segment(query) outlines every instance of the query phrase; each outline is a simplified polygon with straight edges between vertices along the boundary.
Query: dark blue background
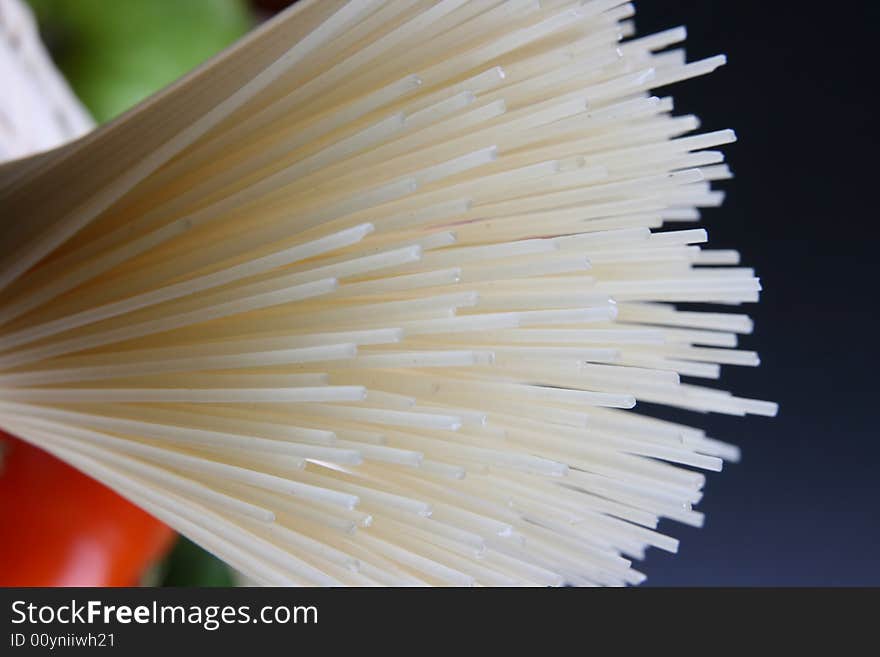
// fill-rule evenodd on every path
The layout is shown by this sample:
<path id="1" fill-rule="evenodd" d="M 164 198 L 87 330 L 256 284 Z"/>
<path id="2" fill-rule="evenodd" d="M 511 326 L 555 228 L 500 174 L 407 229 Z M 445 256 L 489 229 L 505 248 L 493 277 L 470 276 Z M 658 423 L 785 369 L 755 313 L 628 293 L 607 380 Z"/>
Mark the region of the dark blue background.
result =
<path id="1" fill-rule="evenodd" d="M 877 264 L 878 179 L 876 123 L 880 11 L 876 2 L 817 3 L 728 0 L 641 0 L 636 17 L 640 35 L 686 23 L 689 60 L 726 52 L 730 63 L 709 77 L 661 90 L 674 94 L 678 113 L 698 113 L 706 130 L 733 127 L 740 141 L 725 150 L 738 178 L 724 185 L 728 195 L 724 208 L 703 212 L 712 247 L 740 249 L 745 265 L 756 267 L 765 289 L 760 305 L 746 307 L 756 321 L 756 334 L 742 339 L 743 348 L 761 351 L 761 368 L 725 368 L 724 380 L 737 394 L 779 401 L 782 411 L 776 420 L 760 418 L 690 417 L 718 438 L 741 445 L 744 461 L 710 476 L 702 508 L 708 515 L 707 527 L 697 530 L 670 523 L 660 526 L 683 540 L 678 557 L 652 550 L 643 566 L 651 585 L 880 585 L 880 444 L 878 440 L 877 359 L 880 334 Z"/>

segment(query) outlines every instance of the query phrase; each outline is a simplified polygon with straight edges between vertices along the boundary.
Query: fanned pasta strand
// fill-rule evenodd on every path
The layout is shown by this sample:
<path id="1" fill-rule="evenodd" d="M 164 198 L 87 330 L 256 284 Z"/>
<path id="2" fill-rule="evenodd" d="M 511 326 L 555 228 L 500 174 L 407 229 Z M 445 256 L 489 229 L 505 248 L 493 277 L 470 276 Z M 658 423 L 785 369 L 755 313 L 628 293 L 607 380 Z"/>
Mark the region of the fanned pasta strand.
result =
<path id="1" fill-rule="evenodd" d="M 646 578 L 632 564 L 650 547 L 675 552 L 679 542 L 656 529 L 662 517 L 699 527 L 704 474 L 739 458 L 738 450 L 699 429 L 641 414 L 642 401 L 705 413 L 775 415 L 776 404 L 736 396 L 713 386 L 723 365 L 756 366 L 758 354 L 738 348 L 739 336 L 753 331 L 747 315 L 677 306 L 694 303 L 733 306 L 757 301 L 762 285 L 734 251 L 706 249 L 707 232 L 691 224 L 724 198 L 710 183 L 732 177 L 718 148 L 736 139 L 732 130 L 700 133 L 696 116 L 674 116 L 672 98 L 651 91 L 716 69 L 724 56 L 688 63 L 678 45 L 686 36 L 683 27 L 636 39 L 631 4 L 618 0 L 333 0 L 299 3 L 202 68 L 115 122 L 59 150 L 0 167 L 4 245 L 0 250 L 0 426 L 98 479 L 260 583 L 288 585 L 631 585 Z"/>

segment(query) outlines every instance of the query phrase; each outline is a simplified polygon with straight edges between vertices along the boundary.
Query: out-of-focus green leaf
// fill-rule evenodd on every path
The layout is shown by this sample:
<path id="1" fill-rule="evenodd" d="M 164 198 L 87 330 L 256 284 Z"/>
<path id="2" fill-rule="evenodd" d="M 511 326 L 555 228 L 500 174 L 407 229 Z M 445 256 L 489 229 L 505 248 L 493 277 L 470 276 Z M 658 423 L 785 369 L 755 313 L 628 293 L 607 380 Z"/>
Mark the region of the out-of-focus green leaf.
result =
<path id="1" fill-rule="evenodd" d="M 67 77 L 77 94 L 99 122 L 109 120 L 186 73 L 243 35 L 253 25 L 253 19 L 243 0 L 28 0 L 35 11 L 44 38 L 48 43 L 58 66 Z"/>
<path id="2" fill-rule="evenodd" d="M 210 587 L 235 586 L 234 574 L 225 563 L 204 550 L 184 537 L 180 537 L 174 548 L 162 566 L 163 571 L 158 578 L 158 584 L 162 586 L 199 586 Z"/>

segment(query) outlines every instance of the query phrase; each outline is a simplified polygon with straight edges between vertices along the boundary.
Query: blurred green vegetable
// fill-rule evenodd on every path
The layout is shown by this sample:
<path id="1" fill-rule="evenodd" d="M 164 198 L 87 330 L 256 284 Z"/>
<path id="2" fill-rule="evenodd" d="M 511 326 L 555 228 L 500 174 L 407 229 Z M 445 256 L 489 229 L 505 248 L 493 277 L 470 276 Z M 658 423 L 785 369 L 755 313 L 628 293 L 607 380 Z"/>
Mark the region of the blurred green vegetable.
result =
<path id="1" fill-rule="evenodd" d="M 28 0 L 34 9 L 43 35 L 59 68 L 66 75 L 74 90 L 99 123 L 109 120 L 192 69 L 243 35 L 253 24 L 253 18 L 243 0 Z"/>
<path id="2" fill-rule="evenodd" d="M 234 576 L 230 568 L 223 562 L 187 539 L 181 536 L 164 564 L 157 583 L 162 586 L 235 586 Z"/>

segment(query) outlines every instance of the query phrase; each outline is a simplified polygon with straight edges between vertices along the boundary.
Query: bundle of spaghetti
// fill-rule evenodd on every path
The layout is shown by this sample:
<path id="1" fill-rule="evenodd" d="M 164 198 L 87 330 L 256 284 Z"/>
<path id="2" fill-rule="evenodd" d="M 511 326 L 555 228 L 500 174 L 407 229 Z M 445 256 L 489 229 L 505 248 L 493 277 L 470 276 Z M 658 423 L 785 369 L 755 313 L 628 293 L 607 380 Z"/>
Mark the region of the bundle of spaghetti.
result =
<path id="1" fill-rule="evenodd" d="M 733 131 L 698 133 L 697 117 L 673 115 L 672 99 L 651 91 L 716 69 L 723 56 L 686 64 L 683 27 L 635 38 L 632 5 L 618 0 L 326 0 L 299 3 L 211 62 L 115 122 L 67 146 L 0 169 L 5 242 L 0 262 L 0 427 L 43 448 L 127 497 L 261 584 L 300 585 L 627 585 L 645 579 L 632 565 L 651 546 L 674 552 L 678 542 L 656 528 L 662 517 L 699 527 L 704 471 L 717 471 L 739 451 L 695 428 L 631 411 L 638 401 L 710 413 L 774 415 L 775 404 L 735 396 L 714 386 L 721 365 L 758 365 L 757 354 L 735 348 L 753 324 L 745 314 L 680 309 L 675 303 L 741 304 L 758 301 L 760 282 L 734 251 L 702 249 L 708 234 L 688 224 L 723 198 L 709 183 L 731 177 L 718 147 L 735 139 Z"/>

